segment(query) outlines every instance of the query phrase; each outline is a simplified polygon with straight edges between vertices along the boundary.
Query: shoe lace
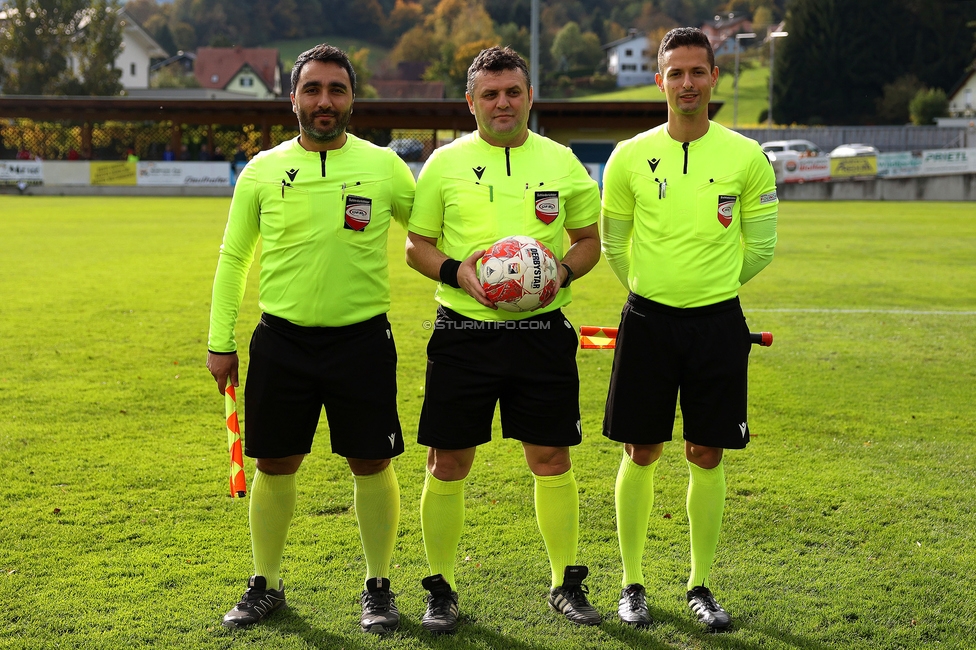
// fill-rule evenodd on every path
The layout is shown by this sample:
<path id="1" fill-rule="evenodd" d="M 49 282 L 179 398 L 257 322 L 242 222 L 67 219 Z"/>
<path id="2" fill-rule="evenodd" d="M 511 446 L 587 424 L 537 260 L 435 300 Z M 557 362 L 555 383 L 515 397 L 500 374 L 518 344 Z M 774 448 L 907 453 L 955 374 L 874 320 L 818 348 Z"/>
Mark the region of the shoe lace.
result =
<path id="1" fill-rule="evenodd" d="M 706 589 L 695 589 L 695 598 L 701 602 L 706 609 L 712 612 L 720 611 L 721 609 L 716 600 L 710 591 Z"/>
<path id="2" fill-rule="evenodd" d="M 433 616 L 441 616 L 449 613 L 453 604 L 453 600 L 450 594 L 435 594 L 431 593 L 426 596 L 426 601 L 428 605 L 428 608 Z"/>
<path id="3" fill-rule="evenodd" d="M 242 596 L 238 606 L 240 608 L 252 608 L 259 604 L 261 604 L 263 600 L 271 595 L 268 590 L 261 590 L 252 587 L 247 589 Z M 273 602 L 273 600 L 269 600 L 269 602 Z"/>
<path id="4" fill-rule="evenodd" d="M 363 604 L 372 610 L 385 610 L 389 609 L 393 596 L 392 592 L 386 591 L 373 591 L 373 592 L 366 590 L 362 598 Z"/>
<path id="5" fill-rule="evenodd" d="M 632 586 L 625 590 L 624 595 L 627 599 L 627 602 L 631 610 L 640 610 L 646 608 L 646 603 L 643 597 L 643 590 L 636 586 Z"/>
<path id="6" fill-rule="evenodd" d="M 588 601 L 586 597 L 589 592 L 588 588 L 581 583 L 576 585 L 564 586 L 563 589 L 564 597 L 572 603 L 574 607 L 582 605 L 589 605 Z"/>

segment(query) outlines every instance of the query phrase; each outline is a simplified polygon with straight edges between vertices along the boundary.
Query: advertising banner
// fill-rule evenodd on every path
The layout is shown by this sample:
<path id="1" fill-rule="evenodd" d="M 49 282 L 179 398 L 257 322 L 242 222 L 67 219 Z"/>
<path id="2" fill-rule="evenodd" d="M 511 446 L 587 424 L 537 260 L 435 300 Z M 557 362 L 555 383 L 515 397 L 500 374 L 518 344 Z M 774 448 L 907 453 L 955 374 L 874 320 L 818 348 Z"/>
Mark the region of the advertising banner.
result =
<path id="1" fill-rule="evenodd" d="M 0 161 L 0 184 L 16 184 L 20 183 L 33 184 L 41 184 L 43 180 L 43 163 L 39 161 L 19 160 L 11 160 L 9 161 Z"/>
<path id="2" fill-rule="evenodd" d="M 136 185 L 136 162 L 115 162 L 93 161 L 90 164 L 90 182 L 92 186 L 129 186 Z"/>
<path id="3" fill-rule="evenodd" d="M 840 179 L 869 178 L 877 176 L 878 166 L 877 155 L 830 158 L 830 175 L 833 180 Z"/>
<path id="4" fill-rule="evenodd" d="M 976 173 L 976 149 L 951 149 L 929 150 L 880 154 L 878 158 L 878 173 L 880 177 L 894 178 L 912 176 L 921 176 L 942 175 L 966 173 Z"/>
<path id="5" fill-rule="evenodd" d="M 830 180 L 831 174 L 831 168 L 830 159 L 824 155 L 817 157 L 802 157 L 790 158 L 782 161 L 781 182 L 790 183 L 824 181 Z"/>
<path id="6" fill-rule="evenodd" d="M 878 176 L 889 178 L 915 176 L 919 175 L 922 168 L 923 152 L 893 152 L 891 153 L 882 153 L 878 155 Z"/>
<path id="7" fill-rule="evenodd" d="M 141 186 L 190 186 L 194 187 L 209 186 L 231 186 L 231 163 L 227 162 L 138 162 L 137 184 Z"/>
<path id="8" fill-rule="evenodd" d="M 922 165 L 921 174 L 926 175 L 954 174 L 976 172 L 976 149 L 944 149 L 942 150 L 926 150 L 922 152 Z"/>

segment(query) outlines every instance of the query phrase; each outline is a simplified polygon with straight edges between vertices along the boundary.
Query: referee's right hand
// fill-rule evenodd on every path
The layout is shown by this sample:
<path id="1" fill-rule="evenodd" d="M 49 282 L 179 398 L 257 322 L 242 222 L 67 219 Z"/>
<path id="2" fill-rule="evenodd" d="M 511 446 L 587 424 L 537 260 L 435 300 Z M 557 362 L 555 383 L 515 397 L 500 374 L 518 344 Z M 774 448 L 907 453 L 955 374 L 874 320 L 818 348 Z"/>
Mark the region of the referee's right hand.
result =
<path id="1" fill-rule="evenodd" d="M 478 302 L 488 308 L 498 310 L 497 305 L 489 299 L 480 282 L 476 269 L 477 261 L 484 255 L 485 250 L 478 250 L 473 253 L 461 263 L 458 272 L 458 283 L 462 289 Z"/>
<path id="2" fill-rule="evenodd" d="M 225 354 L 216 354 L 212 352 L 208 352 L 207 367 L 216 381 L 220 394 L 224 395 L 228 379 L 235 388 L 239 386 L 239 380 L 238 376 L 239 362 L 238 356 L 236 352 Z"/>

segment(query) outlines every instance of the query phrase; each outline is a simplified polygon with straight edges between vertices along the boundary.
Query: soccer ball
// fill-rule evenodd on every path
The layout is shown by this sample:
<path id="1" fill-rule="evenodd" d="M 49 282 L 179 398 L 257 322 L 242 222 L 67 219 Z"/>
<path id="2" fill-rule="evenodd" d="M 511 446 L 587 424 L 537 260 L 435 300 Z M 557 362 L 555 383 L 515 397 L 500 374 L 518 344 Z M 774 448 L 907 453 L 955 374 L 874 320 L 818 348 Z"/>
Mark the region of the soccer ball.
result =
<path id="1" fill-rule="evenodd" d="M 489 299 L 502 309 L 514 312 L 530 311 L 550 298 L 556 292 L 557 264 L 556 259 L 547 247 L 535 239 L 525 236 L 510 236 L 497 241 L 485 252 L 480 261 L 479 279 Z"/>

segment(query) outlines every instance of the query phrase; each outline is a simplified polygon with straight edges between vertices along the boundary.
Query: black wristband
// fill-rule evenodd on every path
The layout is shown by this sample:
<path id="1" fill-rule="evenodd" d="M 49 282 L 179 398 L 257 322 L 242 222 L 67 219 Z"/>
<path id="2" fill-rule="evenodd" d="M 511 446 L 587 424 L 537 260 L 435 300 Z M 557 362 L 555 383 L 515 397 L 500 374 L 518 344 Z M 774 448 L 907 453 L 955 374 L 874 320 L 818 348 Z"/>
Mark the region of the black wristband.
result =
<path id="1" fill-rule="evenodd" d="M 216 355 L 232 355 L 237 353 L 235 349 L 235 351 L 223 352 L 219 352 L 211 350 L 208 349 L 208 353 Z"/>
<path id="2" fill-rule="evenodd" d="M 460 288 L 458 280 L 458 273 L 461 261 L 449 258 L 443 262 L 439 270 L 440 281 L 454 288 Z"/>
<path id="3" fill-rule="evenodd" d="M 560 287 L 568 287 L 573 280 L 575 275 L 572 269 L 566 264 L 562 262 L 561 266 L 566 269 L 567 273 L 567 278 L 565 282 Z"/>

